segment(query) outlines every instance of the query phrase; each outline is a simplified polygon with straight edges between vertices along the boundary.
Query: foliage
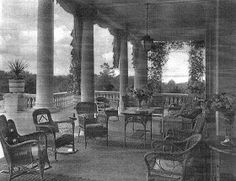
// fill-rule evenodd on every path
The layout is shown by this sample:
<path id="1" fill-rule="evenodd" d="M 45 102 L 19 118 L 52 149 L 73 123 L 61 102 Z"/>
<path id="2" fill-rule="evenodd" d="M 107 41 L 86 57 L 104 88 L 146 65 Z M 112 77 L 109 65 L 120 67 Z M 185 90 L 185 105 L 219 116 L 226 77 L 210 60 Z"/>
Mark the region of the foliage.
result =
<path id="1" fill-rule="evenodd" d="M 148 52 L 149 70 L 148 75 L 148 83 L 150 87 L 151 85 L 153 89 L 157 92 L 161 92 L 161 88 L 162 72 L 162 67 L 164 66 L 168 59 L 167 59 L 169 54 L 171 50 L 176 49 L 176 50 L 182 48 L 184 44 L 184 42 L 182 41 L 175 41 L 171 42 L 163 41 L 154 42 L 154 43 L 151 51 Z"/>
<path id="2" fill-rule="evenodd" d="M 53 92 L 71 92 L 73 89 L 73 83 L 70 77 L 70 75 L 61 75 L 59 76 L 54 76 L 53 79 Z"/>
<path id="3" fill-rule="evenodd" d="M 95 89 L 98 90 L 106 91 L 110 91 L 114 90 L 115 86 L 114 87 L 114 82 L 118 81 L 117 80 L 115 77 L 114 69 L 110 67 L 108 63 L 103 63 L 105 64 L 101 65 L 102 70 L 98 76 L 96 77 L 95 78 Z"/>
<path id="4" fill-rule="evenodd" d="M 70 74 L 69 79 L 70 77 L 71 82 L 73 82 L 73 84 L 72 89 L 73 93 L 80 95 L 80 91 L 81 75 L 81 66 L 80 57 L 79 59 L 80 55 L 76 51 L 74 48 L 71 53 L 72 54 L 72 58 L 70 68 Z"/>
<path id="5" fill-rule="evenodd" d="M 212 96 L 212 98 L 207 101 L 206 102 L 206 107 L 210 110 L 218 111 L 222 113 L 226 119 L 225 120 L 227 123 L 231 125 L 232 124 L 234 120 L 234 116 L 236 108 L 236 100 L 234 96 L 224 93 L 219 93 L 221 94 L 216 94 Z"/>
<path id="6" fill-rule="evenodd" d="M 8 64 L 9 68 L 10 68 L 10 72 L 13 74 L 13 78 L 16 79 L 22 79 L 23 77 L 24 70 L 28 67 L 28 64 L 27 64 L 21 60 L 19 59 L 15 59 L 14 61 L 10 61 Z"/>
<path id="7" fill-rule="evenodd" d="M 195 80 L 191 80 L 191 78 L 188 82 L 188 88 L 192 94 L 196 94 L 200 96 L 201 94 L 202 96 L 205 90 L 205 85 L 204 81 Z"/>
<path id="8" fill-rule="evenodd" d="M 205 72 L 204 59 L 204 48 L 205 46 L 204 41 L 192 41 L 188 42 L 188 44 L 190 46 L 189 57 L 189 66 L 190 64 L 189 71 L 189 78 L 190 76 L 189 83 L 189 89 L 191 93 L 195 93 L 191 91 L 196 91 L 196 89 L 199 93 L 203 94 L 205 90 L 204 82 L 202 80 L 203 77 Z"/>
<path id="9" fill-rule="evenodd" d="M 25 81 L 25 93 L 37 94 L 36 93 L 36 74 L 32 74 L 28 72 L 25 72 L 24 75 L 25 79 L 24 77 Z"/>

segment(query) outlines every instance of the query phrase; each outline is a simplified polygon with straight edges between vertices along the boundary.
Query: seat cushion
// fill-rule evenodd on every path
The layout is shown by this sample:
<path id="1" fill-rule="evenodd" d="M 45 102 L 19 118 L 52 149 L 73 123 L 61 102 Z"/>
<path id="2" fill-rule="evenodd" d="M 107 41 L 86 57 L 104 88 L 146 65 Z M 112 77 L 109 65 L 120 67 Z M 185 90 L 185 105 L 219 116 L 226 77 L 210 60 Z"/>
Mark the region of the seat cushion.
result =
<path id="1" fill-rule="evenodd" d="M 73 143 L 74 137 L 72 134 L 65 134 L 57 138 L 55 142 L 56 146 L 56 148 L 58 148 L 62 147 L 66 145 L 69 145 Z"/>
<path id="2" fill-rule="evenodd" d="M 108 129 L 101 124 L 99 123 L 95 123 L 97 124 L 90 124 L 86 125 L 86 136 L 89 137 L 102 137 L 106 135 L 107 135 Z"/>
<path id="3" fill-rule="evenodd" d="M 176 178 L 180 178 L 182 174 L 183 168 L 181 163 L 177 161 L 167 160 L 157 159 L 154 165 L 152 170 L 152 174 L 163 175 L 161 176 Z"/>

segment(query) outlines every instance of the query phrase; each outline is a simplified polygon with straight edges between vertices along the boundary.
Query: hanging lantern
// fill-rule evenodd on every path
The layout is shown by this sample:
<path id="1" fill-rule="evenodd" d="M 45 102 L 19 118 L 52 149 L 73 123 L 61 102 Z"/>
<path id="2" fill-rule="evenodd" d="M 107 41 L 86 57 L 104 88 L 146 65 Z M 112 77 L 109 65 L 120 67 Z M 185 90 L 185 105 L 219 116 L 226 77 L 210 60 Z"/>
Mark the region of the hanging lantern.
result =
<path id="1" fill-rule="evenodd" d="M 150 50 L 151 50 L 153 44 L 153 40 L 148 34 L 148 23 L 149 19 L 148 12 L 148 8 L 149 4 L 147 2 L 146 7 L 147 5 L 146 12 L 146 35 L 142 38 L 141 42 L 142 40 L 142 44 L 145 51 L 148 52 Z"/>

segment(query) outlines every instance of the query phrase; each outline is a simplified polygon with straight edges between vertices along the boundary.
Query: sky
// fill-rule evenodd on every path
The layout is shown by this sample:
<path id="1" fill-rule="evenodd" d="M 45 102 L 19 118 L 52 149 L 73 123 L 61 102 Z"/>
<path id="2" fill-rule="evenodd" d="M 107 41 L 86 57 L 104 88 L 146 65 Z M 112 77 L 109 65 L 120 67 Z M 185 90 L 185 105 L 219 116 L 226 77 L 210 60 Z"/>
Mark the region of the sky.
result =
<path id="1" fill-rule="evenodd" d="M 8 67 L 7 62 L 18 58 L 26 61 L 29 66 L 27 70 L 32 73 L 36 73 L 37 61 L 37 4 L 38 0 L 0 0 L 0 70 L 4 70 L 8 71 Z M 71 60 L 71 55 L 70 53 L 72 48 L 70 45 L 72 38 L 70 34 L 73 28 L 73 16 L 64 11 L 58 4 L 55 4 L 54 21 L 54 75 L 67 75 L 69 72 L 69 68 Z M 95 73 L 98 74 L 101 70 L 100 65 L 107 61 L 112 67 L 113 58 L 112 45 L 113 37 L 107 29 L 101 28 L 95 24 L 94 29 L 94 45 Z M 163 81 L 167 82 L 172 79 L 176 82 L 186 82 L 188 78 L 188 54 L 185 52 L 172 52 L 169 56 L 169 60 L 164 68 Z M 128 44 L 129 74 L 133 76 L 134 72 L 131 61 L 132 45 Z"/>

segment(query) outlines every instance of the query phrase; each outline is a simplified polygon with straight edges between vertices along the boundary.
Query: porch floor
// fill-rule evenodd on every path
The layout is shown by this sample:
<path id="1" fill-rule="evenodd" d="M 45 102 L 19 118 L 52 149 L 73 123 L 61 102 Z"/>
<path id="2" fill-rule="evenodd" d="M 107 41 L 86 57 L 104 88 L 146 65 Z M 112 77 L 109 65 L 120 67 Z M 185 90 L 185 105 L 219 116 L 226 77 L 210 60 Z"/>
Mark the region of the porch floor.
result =
<path id="1" fill-rule="evenodd" d="M 106 146 L 106 142 L 104 138 L 93 140 L 88 140 L 88 145 L 86 149 L 84 147 L 83 137 L 80 137 L 79 141 L 76 133 L 76 147 L 79 151 L 77 153 L 69 155 L 58 155 L 58 161 L 54 161 L 53 153 L 49 153 L 52 168 L 45 171 L 46 177 L 47 179 L 47 175 L 59 175 L 68 176 L 69 178 L 63 180 L 74 180 L 71 178 L 84 178 L 89 181 L 91 180 L 109 181 L 111 180 L 116 181 L 144 181 L 146 177 L 146 168 L 143 157 L 146 152 L 151 151 L 150 146 L 150 135 L 147 136 L 147 144 L 145 149 L 144 146 L 144 140 L 139 138 L 127 138 L 127 147 L 123 148 L 123 124 L 122 120 L 118 121 L 116 117 L 112 117 L 109 122 L 109 147 Z M 13 119 L 16 123 L 17 128 L 20 134 L 26 134 L 35 131 L 32 119 L 32 111 L 26 111 L 15 114 L 6 115 L 8 119 Z M 73 114 L 74 112 L 73 108 L 69 108 L 52 114 L 53 120 L 58 120 L 67 118 Z M 157 120 L 153 120 L 153 127 L 154 139 L 160 137 L 160 122 Z M 38 175 L 21 176 L 14 180 L 40 180 Z M 1 158 L 0 161 L 0 170 L 6 168 L 5 158 Z M 0 174 L 0 180 L 2 181 L 7 180 L 8 176 L 7 174 Z M 128 134 L 132 135 L 132 123 L 127 128 Z M 135 129 L 140 129 L 143 127 L 136 125 Z M 76 132 L 78 132 L 78 128 L 76 127 Z"/>

